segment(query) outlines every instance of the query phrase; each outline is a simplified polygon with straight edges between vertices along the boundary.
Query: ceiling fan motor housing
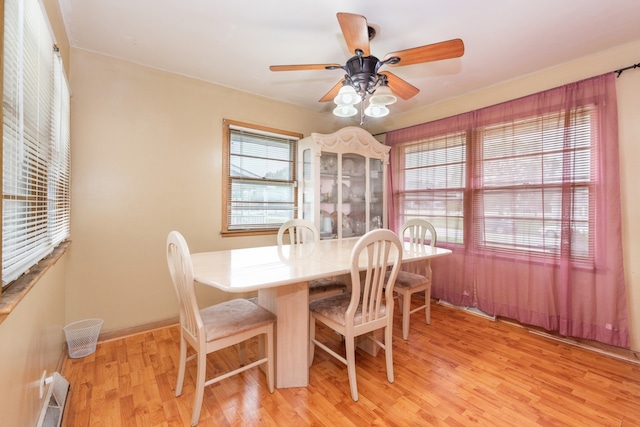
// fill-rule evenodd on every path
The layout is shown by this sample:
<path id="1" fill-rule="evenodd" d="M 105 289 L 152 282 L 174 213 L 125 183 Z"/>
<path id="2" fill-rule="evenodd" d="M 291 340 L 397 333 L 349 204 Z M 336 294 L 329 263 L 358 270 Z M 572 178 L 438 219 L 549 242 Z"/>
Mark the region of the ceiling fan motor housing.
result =
<path id="1" fill-rule="evenodd" d="M 345 68 L 346 68 L 347 74 L 346 78 L 360 96 L 365 97 L 367 93 L 371 94 L 375 91 L 378 81 L 378 70 L 381 64 L 377 57 L 371 56 L 364 57 L 359 55 L 356 55 L 347 61 Z"/>

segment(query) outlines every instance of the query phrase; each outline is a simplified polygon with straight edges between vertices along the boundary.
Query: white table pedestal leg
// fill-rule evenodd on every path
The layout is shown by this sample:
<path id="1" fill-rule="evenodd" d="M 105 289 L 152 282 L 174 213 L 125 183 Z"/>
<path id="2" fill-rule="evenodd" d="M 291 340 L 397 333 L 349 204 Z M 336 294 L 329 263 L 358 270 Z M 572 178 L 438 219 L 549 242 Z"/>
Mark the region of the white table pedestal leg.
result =
<path id="1" fill-rule="evenodd" d="M 301 283 L 260 290 L 258 294 L 258 300 L 259 304 L 277 315 L 275 339 L 275 373 L 276 379 L 275 386 L 278 388 L 307 387 L 309 379 L 308 352 L 308 306 L 309 302 L 308 291 L 308 282 Z"/>

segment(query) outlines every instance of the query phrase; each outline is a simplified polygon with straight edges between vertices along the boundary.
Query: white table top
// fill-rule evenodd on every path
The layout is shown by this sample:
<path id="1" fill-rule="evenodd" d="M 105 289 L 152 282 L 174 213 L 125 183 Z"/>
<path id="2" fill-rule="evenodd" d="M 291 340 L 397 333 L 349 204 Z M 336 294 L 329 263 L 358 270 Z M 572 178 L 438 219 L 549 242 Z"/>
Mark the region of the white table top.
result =
<path id="1" fill-rule="evenodd" d="M 191 254 L 194 270 L 194 278 L 197 282 L 229 292 L 241 293 L 350 273 L 350 256 L 357 239 L 334 239 L 294 246 L 283 245 L 216 251 Z M 428 246 L 415 246 L 405 243 L 403 254 L 403 262 L 432 258 L 450 254 L 451 250 L 440 248 L 432 248 Z"/>

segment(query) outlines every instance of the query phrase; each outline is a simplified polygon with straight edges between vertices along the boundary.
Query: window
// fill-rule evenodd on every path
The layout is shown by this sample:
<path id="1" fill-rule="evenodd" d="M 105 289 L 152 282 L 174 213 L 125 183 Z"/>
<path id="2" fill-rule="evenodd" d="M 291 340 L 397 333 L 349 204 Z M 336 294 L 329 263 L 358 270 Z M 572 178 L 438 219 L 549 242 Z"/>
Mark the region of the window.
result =
<path id="1" fill-rule="evenodd" d="M 396 183 L 396 187 L 394 197 L 399 207 L 398 211 L 399 219 L 398 224 L 402 224 L 412 218 L 427 217 L 436 229 L 439 242 L 463 244 L 464 203 L 466 187 L 467 149 L 467 132 L 457 132 L 447 135 L 434 137 L 407 144 L 401 148 L 400 182 Z"/>
<path id="2" fill-rule="evenodd" d="M 592 106 L 573 109 L 568 115 L 560 112 L 443 135 L 439 135 L 400 145 L 399 179 L 395 187 L 394 198 L 398 208 L 398 225 L 414 217 L 427 217 L 436 227 L 439 242 L 462 245 L 509 256 L 524 251 L 541 255 L 556 253 L 564 249 L 575 259 L 593 257 L 593 236 L 590 219 L 594 214 L 593 198 L 591 192 L 593 177 L 591 147 L 593 117 L 596 111 Z M 465 237 L 465 218 L 468 224 Z M 563 223 L 562 218 L 571 218 Z"/>
<path id="3" fill-rule="evenodd" d="M 478 131 L 478 154 L 473 168 L 479 188 L 473 199 L 475 241 L 483 248 L 501 252 L 526 251 L 545 253 L 555 253 L 561 251 L 563 243 L 573 259 L 590 257 L 592 253 L 590 222 L 594 209 L 590 193 L 592 176 L 591 135 L 591 126 L 594 109 L 585 107 L 572 110 L 570 114 L 556 113 L 483 128 Z M 570 219 L 563 223 L 562 218 Z"/>
<path id="4" fill-rule="evenodd" d="M 70 120 L 69 91 L 46 16 L 40 2 L 35 0 L 6 0 L 4 19 L 3 145 L 2 266 L 2 282 L 5 287 L 53 251 L 55 247 L 69 236 L 70 198 L 69 188 L 70 180 Z"/>
<path id="5" fill-rule="evenodd" d="M 273 233 L 286 221 L 295 217 L 296 207 L 296 145 L 302 135 L 284 131 L 253 126 L 247 124 L 225 120 L 223 128 L 225 133 L 224 138 L 225 149 L 223 171 L 223 234 L 231 235 L 244 234 Z"/>

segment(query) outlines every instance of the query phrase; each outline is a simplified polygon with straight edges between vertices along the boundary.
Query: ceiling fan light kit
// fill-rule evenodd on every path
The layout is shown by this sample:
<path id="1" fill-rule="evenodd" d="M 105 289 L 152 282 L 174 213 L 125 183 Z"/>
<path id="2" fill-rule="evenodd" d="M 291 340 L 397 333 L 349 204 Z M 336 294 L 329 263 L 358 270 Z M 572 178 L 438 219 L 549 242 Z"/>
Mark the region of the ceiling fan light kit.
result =
<path id="1" fill-rule="evenodd" d="M 350 117 L 357 114 L 356 104 L 369 97 L 369 105 L 364 111 L 364 115 L 371 117 L 383 117 L 389 114 L 389 110 L 386 106 L 395 103 L 398 97 L 406 100 L 419 93 L 419 89 L 402 79 L 389 72 L 379 70 L 383 65 L 396 66 L 403 66 L 459 57 L 464 54 L 464 45 L 461 39 L 456 39 L 388 53 L 382 61 L 370 54 L 369 42 L 375 35 L 375 30 L 369 26 L 364 16 L 348 13 L 336 13 L 345 40 L 350 51 L 355 53 L 344 66 L 336 64 L 276 65 L 270 67 L 271 71 L 317 70 L 322 69 L 330 70 L 341 69 L 346 73 L 343 79 L 321 98 L 319 102 L 334 101 L 337 106 L 333 111 L 334 115 L 341 117 Z"/>
<path id="2" fill-rule="evenodd" d="M 384 117 L 389 114 L 389 110 L 385 105 L 390 105 L 396 102 L 397 98 L 388 86 L 386 80 L 386 76 L 376 73 L 374 77 L 369 74 L 360 72 L 355 79 L 351 76 L 347 76 L 334 101 L 339 106 L 333 110 L 333 114 L 339 117 L 350 117 L 357 114 L 357 110 L 353 107 L 365 99 L 369 95 L 369 105 L 364 111 L 364 115 L 374 118 Z"/>
<path id="3" fill-rule="evenodd" d="M 338 106 L 333 110 L 333 114 L 339 117 L 350 117 L 356 115 L 358 111 L 355 106 L 366 98 L 366 95 L 370 93 L 368 89 L 364 94 L 357 92 L 353 85 L 345 80 L 345 81 L 334 99 L 334 103 Z M 386 106 L 394 103 L 398 100 L 393 94 L 385 82 L 376 88 L 372 89 L 372 93 L 369 99 L 369 105 L 364 111 L 364 115 L 374 118 L 383 117 L 389 114 L 389 110 Z"/>

